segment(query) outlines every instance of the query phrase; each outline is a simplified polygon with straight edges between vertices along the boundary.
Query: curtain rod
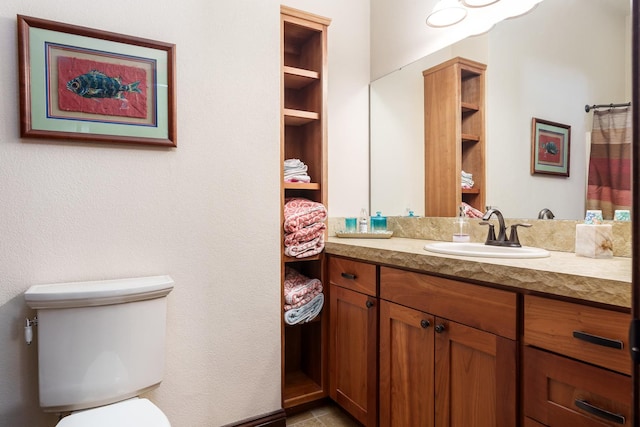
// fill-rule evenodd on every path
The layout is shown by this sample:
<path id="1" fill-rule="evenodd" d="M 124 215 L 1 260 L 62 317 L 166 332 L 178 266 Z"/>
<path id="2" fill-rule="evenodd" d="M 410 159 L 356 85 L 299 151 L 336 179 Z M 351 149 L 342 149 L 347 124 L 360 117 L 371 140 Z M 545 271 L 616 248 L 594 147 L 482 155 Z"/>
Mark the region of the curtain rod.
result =
<path id="1" fill-rule="evenodd" d="M 590 105 L 585 105 L 585 112 L 589 113 L 588 112 L 592 109 L 603 108 L 613 108 L 626 107 L 631 106 L 631 102 L 627 102 L 629 103 L 613 104 L 596 104 L 589 106 Z"/>

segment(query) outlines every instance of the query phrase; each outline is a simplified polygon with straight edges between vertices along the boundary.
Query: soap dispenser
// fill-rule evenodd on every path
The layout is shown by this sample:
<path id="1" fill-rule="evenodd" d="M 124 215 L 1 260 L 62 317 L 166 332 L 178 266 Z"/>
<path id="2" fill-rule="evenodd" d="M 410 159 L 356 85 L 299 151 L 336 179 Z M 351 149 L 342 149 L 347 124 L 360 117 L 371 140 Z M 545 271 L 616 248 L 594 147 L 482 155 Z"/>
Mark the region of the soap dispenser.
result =
<path id="1" fill-rule="evenodd" d="M 358 223 L 358 229 L 359 233 L 367 233 L 368 231 L 368 216 L 366 208 L 362 208 L 359 219 Z"/>
<path id="2" fill-rule="evenodd" d="M 460 205 L 458 217 L 455 218 L 454 224 L 454 228 L 452 240 L 454 242 L 470 242 L 469 226 L 470 227 L 468 220 L 465 216 L 463 207 Z"/>

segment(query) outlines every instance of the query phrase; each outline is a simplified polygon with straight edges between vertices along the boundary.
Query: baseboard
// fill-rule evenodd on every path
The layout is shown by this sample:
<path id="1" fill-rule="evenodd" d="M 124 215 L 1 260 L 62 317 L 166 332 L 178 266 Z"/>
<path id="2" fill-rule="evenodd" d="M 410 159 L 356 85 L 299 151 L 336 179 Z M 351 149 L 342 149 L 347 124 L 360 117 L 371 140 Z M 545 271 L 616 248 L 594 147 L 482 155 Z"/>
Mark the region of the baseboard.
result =
<path id="1" fill-rule="evenodd" d="M 285 410 L 281 409 L 273 412 L 248 419 L 243 420 L 236 423 L 229 424 L 221 427 L 286 427 L 286 415 Z"/>

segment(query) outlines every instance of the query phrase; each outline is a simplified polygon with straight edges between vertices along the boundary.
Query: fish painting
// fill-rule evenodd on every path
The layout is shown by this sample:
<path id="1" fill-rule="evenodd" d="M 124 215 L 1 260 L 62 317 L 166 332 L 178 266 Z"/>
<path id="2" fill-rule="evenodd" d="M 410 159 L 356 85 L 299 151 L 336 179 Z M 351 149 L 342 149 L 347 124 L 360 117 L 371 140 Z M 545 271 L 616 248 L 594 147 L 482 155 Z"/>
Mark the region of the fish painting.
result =
<path id="1" fill-rule="evenodd" d="M 93 70 L 89 72 L 78 76 L 68 81 L 65 87 L 70 91 L 85 98 L 103 98 L 116 99 L 126 101 L 125 93 L 142 93 L 139 87 L 140 81 L 127 84 L 122 84 L 121 77 L 111 77 L 100 71 Z"/>
<path id="2" fill-rule="evenodd" d="M 542 145 L 542 149 L 547 153 L 553 155 L 557 155 L 559 151 L 557 145 L 553 142 L 550 141 L 543 144 Z"/>

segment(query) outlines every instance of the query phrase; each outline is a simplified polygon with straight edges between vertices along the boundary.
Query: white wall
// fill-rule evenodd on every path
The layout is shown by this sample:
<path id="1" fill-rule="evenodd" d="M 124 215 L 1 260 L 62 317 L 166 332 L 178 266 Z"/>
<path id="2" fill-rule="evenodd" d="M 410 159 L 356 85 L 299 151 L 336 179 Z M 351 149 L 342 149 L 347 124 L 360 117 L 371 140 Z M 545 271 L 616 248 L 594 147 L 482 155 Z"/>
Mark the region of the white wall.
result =
<path id="1" fill-rule="evenodd" d="M 170 274 L 177 284 L 169 299 L 167 364 L 164 383 L 148 396 L 166 413 L 175 427 L 207 427 L 225 424 L 280 409 L 279 158 L 279 1 L 261 1 L 111 1 L 107 6 L 77 1 L 4 0 L 0 5 L 0 29 L 3 95 L 0 100 L 0 295 L 0 379 L 0 426 L 54 426 L 57 417 L 43 414 L 38 407 L 36 346 L 26 347 L 22 333 L 24 318 L 36 314 L 25 307 L 23 293 L 32 284 L 52 282 Z M 19 137 L 16 17 L 18 13 L 177 44 L 178 148 L 167 149 L 28 140 Z M 288 5 L 333 18 L 330 34 L 330 160 L 340 167 L 354 148 L 358 152 L 367 147 L 368 0 L 343 2 L 332 0 L 319 5 L 311 1 L 290 1 Z M 366 163 L 351 182 L 354 195 L 367 185 Z M 349 171 L 335 171 L 331 166 L 330 187 L 337 188 Z M 336 212 L 351 209 L 344 196 L 332 192 Z M 353 210 L 366 202 L 356 199 Z"/>
<path id="2" fill-rule="evenodd" d="M 540 209 L 547 206 L 560 218 L 578 219 L 584 217 L 588 150 L 586 146 L 586 133 L 590 131 L 592 114 L 585 114 L 584 105 L 630 102 L 631 93 L 625 93 L 628 71 L 610 64 L 623 64 L 628 53 L 625 43 L 625 17 L 603 13 L 604 8 L 611 8 L 610 0 L 546 0 L 532 14 L 512 21 L 504 21 L 490 33 L 487 79 L 487 204 L 503 207 L 508 215 L 520 218 L 535 217 Z M 533 117 L 571 126 L 570 176 L 530 175 L 531 121 Z M 508 37 L 517 27 L 517 34 L 529 34 L 519 39 Z M 565 44 L 576 47 L 568 50 L 560 47 Z M 500 117 L 491 114 L 492 111 L 501 111 Z M 594 33 L 593 22 L 597 22 L 597 29 Z M 540 27 L 539 22 L 545 22 L 544 27 Z"/>
<path id="3" fill-rule="evenodd" d="M 371 48 L 372 52 L 371 65 L 372 79 L 377 79 L 406 65 L 469 36 L 484 33 L 496 23 L 508 17 L 521 15 L 542 0 L 503 0 L 487 8 L 468 8 L 466 17 L 459 25 L 443 28 L 431 28 L 426 25 L 426 19 L 439 0 L 371 0 Z"/>
<path id="4" fill-rule="evenodd" d="M 332 18 L 328 34 L 329 53 L 328 134 L 329 168 L 329 212 L 331 217 L 354 216 L 359 213 L 360 209 L 369 205 L 369 86 L 370 77 L 369 70 L 370 63 L 369 34 L 369 0 L 351 0 L 347 2 L 338 0 L 325 1 L 319 2 L 315 0 L 292 0 L 285 4 Z"/>

